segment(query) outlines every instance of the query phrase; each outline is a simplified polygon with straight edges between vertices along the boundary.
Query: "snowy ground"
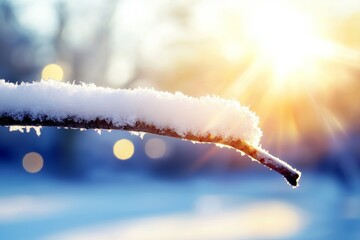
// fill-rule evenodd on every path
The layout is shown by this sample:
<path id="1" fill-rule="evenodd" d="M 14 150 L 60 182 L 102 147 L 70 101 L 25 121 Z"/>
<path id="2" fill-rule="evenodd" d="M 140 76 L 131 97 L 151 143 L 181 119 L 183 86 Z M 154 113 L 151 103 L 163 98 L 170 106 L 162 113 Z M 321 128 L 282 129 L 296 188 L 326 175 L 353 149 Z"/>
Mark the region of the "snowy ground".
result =
<path id="1" fill-rule="evenodd" d="M 360 217 L 360 198 L 358 194 L 349 192 L 330 177 L 318 176 L 304 172 L 300 188 L 294 190 L 279 180 L 277 176 L 260 177 L 255 173 L 232 174 L 227 177 L 195 177 L 184 180 L 157 179 L 140 175 L 121 176 L 117 179 L 102 182 L 59 180 L 46 176 L 25 174 L 21 174 L 10 169 L 3 165 L 0 169 L 0 239 L 250 239 L 359 239 L 360 235 L 359 225 Z"/>
<path id="2" fill-rule="evenodd" d="M 237 153 L 225 149 L 219 150 L 212 146 L 195 144 L 174 139 L 164 139 L 169 149 L 163 160 L 151 160 L 146 158 L 143 145 L 154 136 L 145 135 L 143 140 L 126 132 L 105 132 L 100 136 L 93 131 L 79 132 L 45 128 L 40 138 L 33 133 L 23 134 L 2 128 L 1 132 L 0 165 L 0 239 L 164 239 L 168 240 L 185 239 L 218 240 L 233 239 L 360 239 L 360 185 L 356 177 L 344 181 L 333 171 L 329 171 L 325 174 L 317 174 L 302 167 L 303 173 L 299 188 L 293 190 L 279 175 L 246 158 L 240 160 Z M 133 158 L 127 161 L 117 161 L 112 152 L 112 145 L 120 138 L 131 139 L 137 148 Z M 36 174 L 27 173 L 22 167 L 22 157 L 29 151 L 37 151 L 44 156 L 44 169 Z M 77 141 L 73 142 L 76 161 L 71 165 L 62 159 L 63 147 L 56 136 L 67 133 L 77 134 Z M 184 174 L 195 163 L 200 163 L 205 159 L 207 163 L 190 174 Z M 250 165 L 233 171 L 231 167 L 233 163 Z M 333 154 L 335 163 L 347 161 Z M 325 173 L 324 168 L 316 173 Z M 69 136 L 66 143 L 71 143 Z"/>

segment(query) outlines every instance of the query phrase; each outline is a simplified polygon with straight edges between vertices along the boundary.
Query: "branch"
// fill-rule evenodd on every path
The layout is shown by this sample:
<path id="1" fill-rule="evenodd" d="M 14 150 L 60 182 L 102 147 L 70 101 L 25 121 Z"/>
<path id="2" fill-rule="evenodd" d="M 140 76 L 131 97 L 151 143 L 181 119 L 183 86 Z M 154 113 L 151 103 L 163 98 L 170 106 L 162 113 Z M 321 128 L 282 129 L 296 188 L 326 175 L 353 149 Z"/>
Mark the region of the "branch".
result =
<path id="1" fill-rule="evenodd" d="M 36 118 L 30 114 L 22 112 L 20 113 L 0 113 L 0 126 L 15 126 L 19 125 L 24 126 L 42 126 L 65 127 L 74 128 L 97 129 L 108 129 L 132 131 L 143 132 L 193 141 L 205 143 L 219 143 L 231 147 L 244 153 L 271 169 L 276 171 L 285 177 L 285 179 L 293 186 L 297 188 L 301 173 L 283 161 L 273 156 L 264 150 L 253 146 L 242 140 L 235 140 L 231 138 L 226 139 L 221 136 L 205 135 L 194 135 L 193 133 L 189 132 L 184 135 L 181 135 L 175 131 L 169 128 L 160 128 L 148 123 L 142 121 L 138 121 L 132 125 L 128 124 L 122 125 L 115 124 L 111 121 L 98 118 L 92 120 L 86 119 L 81 119 L 76 116 L 70 117 L 60 120 L 55 120 L 50 118 L 46 115 L 37 115 Z M 17 116 L 22 116 L 20 120 Z"/>
<path id="2" fill-rule="evenodd" d="M 178 138 L 192 141 L 222 144 L 236 149 L 248 155 L 262 164 L 282 174 L 291 185 L 297 186 L 301 173 L 289 165 L 258 147 L 262 133 L 258 126 L 259 118 L 245 106 L 241 106 L 237 101 L 223 99 L 213 96 L 206 96 L 198 98 L 190 97 L 178 92 L 174 94 L 166 92 L 161 92 L 150 89 L 136 89 L 132 90 L 103 88 L 85 84 L 78 85 L 54 81 L 43 81 L 30 83 L 12 84 L 0 79 L 0 126 L 49 126 L 92 129 L 117 129 L 122 130 L 144 132 Z"/>

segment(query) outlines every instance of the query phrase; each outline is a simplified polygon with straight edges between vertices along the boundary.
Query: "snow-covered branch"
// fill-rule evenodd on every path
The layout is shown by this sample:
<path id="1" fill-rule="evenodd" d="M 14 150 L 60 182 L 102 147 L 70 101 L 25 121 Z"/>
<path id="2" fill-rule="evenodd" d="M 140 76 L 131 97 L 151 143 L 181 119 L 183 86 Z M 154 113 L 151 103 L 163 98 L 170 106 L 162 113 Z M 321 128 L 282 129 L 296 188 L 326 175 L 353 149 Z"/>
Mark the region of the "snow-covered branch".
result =
<path id="1" fill-rule="evenodd" d="M 49 126 L 94 129 L 114 129 L 143 132 L 179 138 L 192 141 L 222 144 L 236 149 L 248 155 L 262 164 L 282 174 L 292 186 L 297 186 L 301 173 L 286 163 L 266 152 L 258 146 L 262 132 L 258 126 L 258 117 L 247 108 L 242 106 L 236 101 L 226 100 L 216 97 L 208 97 L 194 98 L 178 93 L 173 94 L 165 92 L 160 92 L 150 89 L 138 89 L 132 90 L 103 88 L 92 85 L 77 85 L 53 81 L 45 81 L 30 83 L 23 83 L 19 85 L 8 83 L 2 80 L 0 84 L 0 126 Z"/>

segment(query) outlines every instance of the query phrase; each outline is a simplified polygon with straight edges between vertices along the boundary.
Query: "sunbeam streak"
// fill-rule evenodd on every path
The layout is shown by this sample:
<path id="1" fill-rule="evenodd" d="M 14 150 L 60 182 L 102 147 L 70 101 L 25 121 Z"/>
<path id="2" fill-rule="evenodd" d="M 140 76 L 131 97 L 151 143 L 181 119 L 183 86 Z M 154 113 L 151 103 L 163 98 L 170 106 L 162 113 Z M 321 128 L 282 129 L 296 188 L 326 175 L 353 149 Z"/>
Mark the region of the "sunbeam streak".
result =
<path id="1" fill-rule="evenodd" d="M 345 97 L 340 101 L 335 102 L 339 95 L 354 84 L 354 74 L 360 70 L 360 52 L 356 45 L 349 46 L 342 42 L 333 35 L 337 34 L 328 30 L 328 24 L 316 14 L 304 11 L 290 2 L 280 1 L 268 3 L 258 2 L 250 4 L 243 16 L 242 20 L 244 35 L 247 40 L 251 57 L 244 60 L 247 67 L 240 71 L 237 78 L 233 81 L 229 81 L 221 94 L 238 99 L 252 108 L 262 119 L 261 125 L 267 134 L 266 144 L 276 145 L 279 152 L 284 148 L 284 142 L 297 144 L 305 136 L 311 136 L 315 138 L 326 135 L 332 139 L 346 132 L 348 123 L 344 114 L 351 115 L 345 106 L 339 109 L 339 104 L 348 104 L 350 97 Z"/>

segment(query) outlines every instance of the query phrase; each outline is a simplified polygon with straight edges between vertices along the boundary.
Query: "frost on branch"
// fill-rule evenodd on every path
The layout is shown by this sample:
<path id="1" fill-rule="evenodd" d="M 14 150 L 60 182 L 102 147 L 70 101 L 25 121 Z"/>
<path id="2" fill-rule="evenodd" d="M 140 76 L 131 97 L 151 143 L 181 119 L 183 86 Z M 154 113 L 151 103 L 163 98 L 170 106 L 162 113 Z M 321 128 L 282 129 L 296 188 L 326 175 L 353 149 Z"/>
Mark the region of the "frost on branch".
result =
<path id="1" fill-rule="evenodd" d="M 227 100 L 212 96 L 197 98 L 190 97 L 178 92 L 174 94 L 166 92 L 161 92 L 150 89 L 137 89 L 133 90 L 104 88 L 85 84 L 77 85 L 54 81 L 44 81 L 31 83 L 13 84 L 0 80 L 0 125 L 7 126 L 50 126 L 92 129 L 116 129 L 139 132 L 144 132 L 179 138 L 199 142 L 205 142 L 222 144 L 236 149 L 248 155 L 262 164 L 282 174 L 292 186 L 297 186 L 300 173 L 284 162 L 274 157 L 259 147 L 260 140 L 262 133 L 258 126 L 258 117 L 246 107 L 240 105 L 237 101 Z"/>
<path id="2" fill-rule="evenodd" d="M 22 133 L 24 133 L 24 128 L 26 132 L 29 133 L 31 129 L 35 129 L 34 130 L 38 137 L 39 136 L 41 135 L 41 126 L 19 126 L 13 125 L 15 126 L 10 126 L 9 129 L 10 132 L 14 131 L 18 131 Z"/>

